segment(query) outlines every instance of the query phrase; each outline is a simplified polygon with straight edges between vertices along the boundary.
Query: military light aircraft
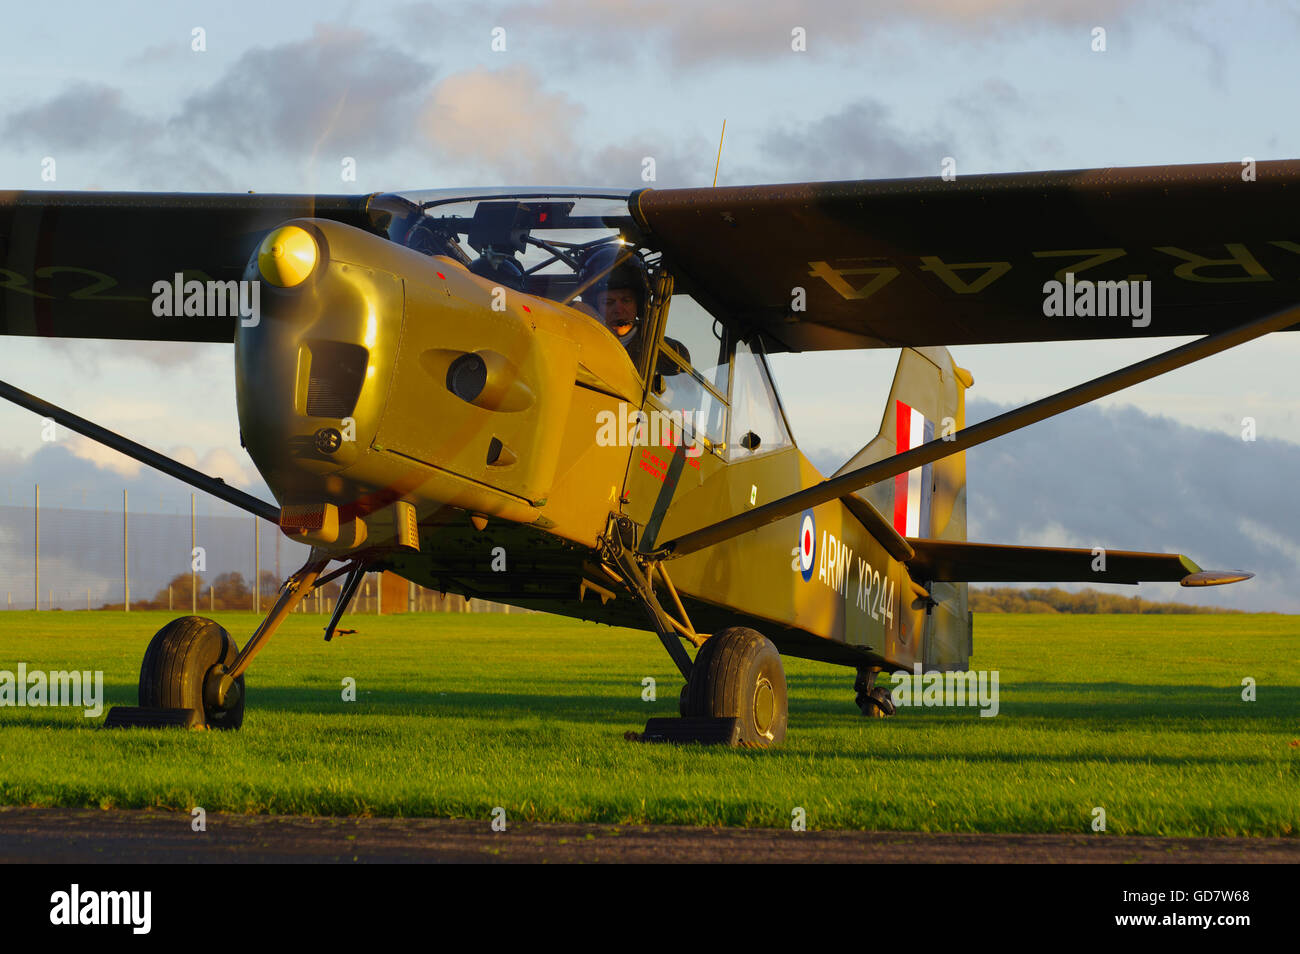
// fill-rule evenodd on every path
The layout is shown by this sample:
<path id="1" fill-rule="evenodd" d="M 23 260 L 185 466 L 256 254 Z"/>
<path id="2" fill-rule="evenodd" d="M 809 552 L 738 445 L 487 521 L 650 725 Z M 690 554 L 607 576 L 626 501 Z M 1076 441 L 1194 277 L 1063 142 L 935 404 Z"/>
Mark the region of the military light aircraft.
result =
<path id="1" fill-rule="evenodd" d="M 783 654 L 849 666 L 864 715 L 893 712 L 879 673 L 965 670 L 974 647 L 967 584 L 979 581 L 1179 582 L 1192 587 L 1244 580 L 1250 573 L 1204 570 L 1181 555 L 1013 546 L 966 540 L 965 449 L 1300 321 L 1299 161 L 1076 171 L 741 187 L 627 190 L 554 188 L 431 191 L 363 195 L 151 194 L 34 191 L 0 193 L 0 331 L 13 335 L 232 343 L 241 442 L 279 503 L 263 502 L 7 384 L 3 396 L 270 521 L 312 550 L 243 647 L 216 622 L 188 615 L 166 625 L 147 645 L 136 706 L 114 709 L 108 725 L 241 726 L 247 668 L 284 619 L 314 586 L 345 579 L 325 637 L 330 638 L 365 571 L 389 571 L 429 588 L 654 632 L 684 677 L 679 719 L 651 720 L 645 738 L 777 745 L 787 732 Z M 902 352 L 876 435 L 847 412 L 843 424 L 871 439 L 832 476 L 821 475 L 797 447 L 768 367 L 769 353 L 890 347 Z M 974 375 L 954 363 L 945 345 L 1160 336 L 1203 337 L 968 428 L 963 405 Z M 633 315 L 601 311 L 616 290 Z"/>

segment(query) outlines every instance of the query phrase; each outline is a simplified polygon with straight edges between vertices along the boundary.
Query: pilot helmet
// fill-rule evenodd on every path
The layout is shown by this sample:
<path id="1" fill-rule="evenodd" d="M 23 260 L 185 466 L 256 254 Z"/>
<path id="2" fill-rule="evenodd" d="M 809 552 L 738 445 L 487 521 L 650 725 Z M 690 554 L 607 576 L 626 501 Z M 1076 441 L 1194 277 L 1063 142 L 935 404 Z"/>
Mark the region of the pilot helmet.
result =
<path id="1" fill-rule="evenodd" d="M 626 344 L 636 333 L 638 324 L 644 317 L 650 289 L 648 274 L 645 265 L 639 256 L 628 246 L 613 244 L 598 247 L 589 253 L 583 261 L 578 277 L 579 288 L 584 302 L 594 307 L 599 291 L 627 289 L 633 291 L 637 304 L 637 316 L 630 330 L 619 338 Z"/>

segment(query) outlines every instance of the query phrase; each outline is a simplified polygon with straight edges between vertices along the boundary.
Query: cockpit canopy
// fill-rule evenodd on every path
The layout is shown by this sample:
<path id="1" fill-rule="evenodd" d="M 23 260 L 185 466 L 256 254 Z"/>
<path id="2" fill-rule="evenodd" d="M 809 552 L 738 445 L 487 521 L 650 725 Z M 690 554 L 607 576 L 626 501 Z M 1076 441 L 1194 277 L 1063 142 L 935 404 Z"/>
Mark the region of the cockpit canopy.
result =
<path id="1" fill-rule="evenodd" d="M 373 224 L 393 241 L 429 255 L 446 255 L 499 285 L 567 304 L 576 302 L 619 337 L 607 318 L 598 317 L 595 292 L 605 284 L 615 289 L 614 277 L 634 255 L 648 281 L 641 294 L 643 310 L 645 293 L 664 264 L 659 252 L 648 248 L 628 209 L 631 192 L 571 189 L 478 189 L 396 193 L 374 196 L 369 206 Z M 732 460 L 789 447 L 793 442 L 757 337 L 745 334 L 737 318 L 694 297 L 695 293 L 683 279 L 668 300 L 655 302 L 664 318 L 661 347 L 653 351 L 636 342 L 644 327 L 623 340 L 640 371 L 649 377 L 652 400 L 662 407 L 682 412 L 692 439 L 699 438 L 711 452 Z"/>
<path id="2" fill-rule="evenodd" d="M 589 255 L 605 245 L 635 245 L 639 237 L 627 205 L 632 192 L 563 189 L 539 190 L 482 189 L 478 190 L 431 190 L 380 195 L 371 200 L 370 209 L 375 223 L 393 241 L 430 255 L 446 255 L 466 265 L 470 270 L 503 286 L 567 303 L 580 294 L 578 274 Z"/>

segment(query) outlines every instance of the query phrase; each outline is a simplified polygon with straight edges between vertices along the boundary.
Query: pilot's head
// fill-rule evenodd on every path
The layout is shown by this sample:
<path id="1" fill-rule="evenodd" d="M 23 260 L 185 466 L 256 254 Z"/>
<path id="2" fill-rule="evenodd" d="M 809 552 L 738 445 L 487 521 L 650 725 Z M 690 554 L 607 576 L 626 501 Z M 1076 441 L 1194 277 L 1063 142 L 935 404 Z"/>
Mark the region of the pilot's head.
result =
<path id="1" fill-rule="evenodd" d="M 639 319 L 642 305 L 633 289 L 622 287 L 608 287 L 598 292 L 595 298 L 595 306 L 607 328 L 621 339 L 633 331 Z"/>
<path id="2" fill-rule="evenodd" d="M 595 249 L 583 264 L 579 282 L 587 286 L 583 293 L 583 300 L 593 306 L 608 329 L 626 345 L 635 336 L 645 312 L 649 289 L 648 275 L 639 256 L 626 246 L 611 245 Z"/>

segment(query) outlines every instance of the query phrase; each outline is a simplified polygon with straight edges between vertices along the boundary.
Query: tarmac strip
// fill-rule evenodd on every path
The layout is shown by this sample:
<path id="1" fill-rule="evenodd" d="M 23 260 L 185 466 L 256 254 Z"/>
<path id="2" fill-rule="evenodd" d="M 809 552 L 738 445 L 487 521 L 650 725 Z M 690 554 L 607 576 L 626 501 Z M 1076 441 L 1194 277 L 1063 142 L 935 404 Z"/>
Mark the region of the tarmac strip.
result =
<path id="1" fill-rule="evenodd" d="M 189 813 L 154 810 L 112 810 L 0 807 L 0 863 L 241 863 L 350 862 L 683 863 L 965 863 L 1300 863 L 1300 838 L 1176 838 L 1098 834 L 974 834 L 832 831 L 512 822 L 504 832 L 493 831 L 489 820 L 208 814 L 205 831 L 193 832 Z"/>

